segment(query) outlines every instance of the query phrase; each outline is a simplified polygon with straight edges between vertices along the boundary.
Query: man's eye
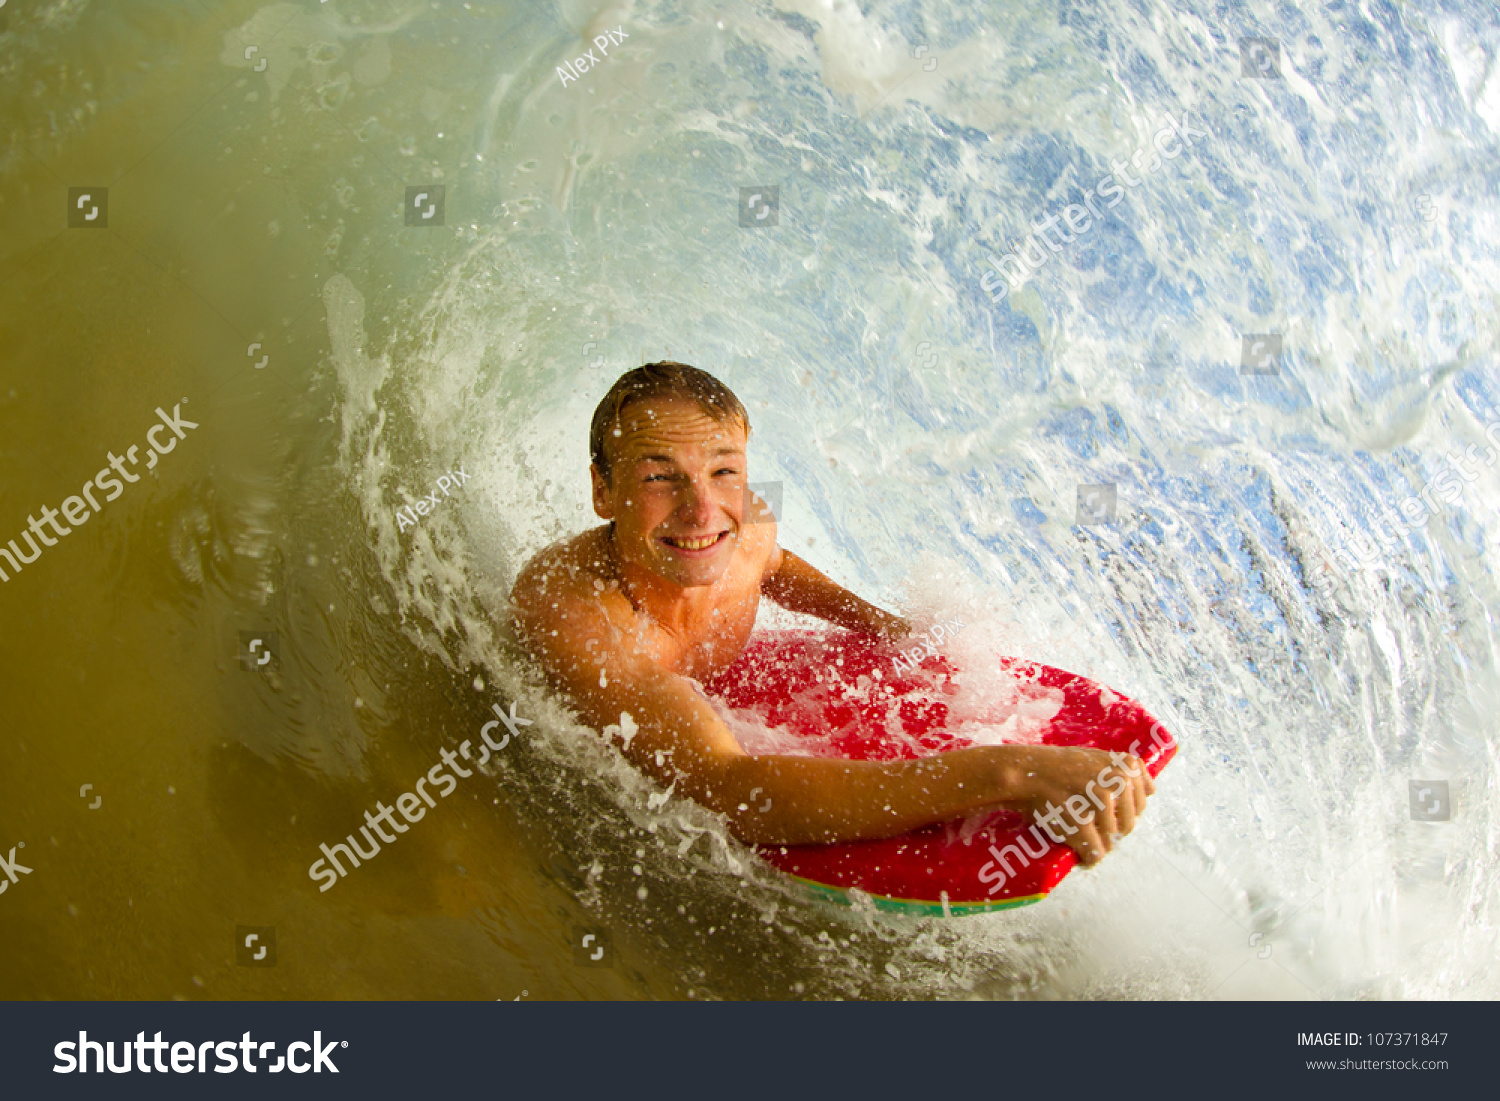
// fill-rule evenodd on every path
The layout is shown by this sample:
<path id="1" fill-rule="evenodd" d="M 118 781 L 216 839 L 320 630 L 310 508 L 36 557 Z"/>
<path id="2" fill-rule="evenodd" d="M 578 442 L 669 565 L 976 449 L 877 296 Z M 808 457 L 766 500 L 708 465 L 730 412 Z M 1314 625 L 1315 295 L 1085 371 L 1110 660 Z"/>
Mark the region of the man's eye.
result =
<path id="1" fill-rule="evenodd" d="M 723 468 L 715 472 L 715 476 L 726 475 L 737 476 L 741 473 L 737 468 Z"/>

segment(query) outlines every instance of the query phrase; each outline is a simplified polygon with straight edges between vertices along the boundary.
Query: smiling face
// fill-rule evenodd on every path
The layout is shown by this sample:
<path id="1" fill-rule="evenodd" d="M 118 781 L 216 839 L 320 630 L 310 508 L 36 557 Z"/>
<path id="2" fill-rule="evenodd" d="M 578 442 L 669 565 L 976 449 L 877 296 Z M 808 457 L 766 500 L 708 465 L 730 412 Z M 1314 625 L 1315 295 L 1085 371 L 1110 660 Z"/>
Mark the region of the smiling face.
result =
<path id="1" fill-rule="evenodd" d="M 690 399 L 643 399 L 627 406 L 604 444 L 611 464 L 608 483 L 597 466 L 591 466 L 595 514 L 614 523 L 615 542 L 624 566 L 642 568 L 678 587 L 712 586 L 727 569 L 738 540 L 744 510 L 747 434 L 740 420 L 717 421 Z"/>

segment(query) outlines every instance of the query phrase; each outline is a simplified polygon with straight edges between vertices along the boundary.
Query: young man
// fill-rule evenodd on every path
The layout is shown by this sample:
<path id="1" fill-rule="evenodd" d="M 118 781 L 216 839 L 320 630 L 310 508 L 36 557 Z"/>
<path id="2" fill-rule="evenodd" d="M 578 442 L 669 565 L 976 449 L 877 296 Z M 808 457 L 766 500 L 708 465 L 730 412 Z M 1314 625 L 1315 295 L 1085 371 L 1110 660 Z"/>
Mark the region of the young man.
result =
<path id="1" fill-rule="evenodd" d="M 893 640 L 909 635 L 910 624 L 867 603 L 777 544 L 775 523 L 746 522 L 748 415 L 735 395 L 705 371 L 663 361 L 626 372 L 594 412 L 590 435 L 593 509 L 607 524 L 546 549 L 525 566 L 512 591 L 518 636 L 588 724 L 601 729 L 629 713 L 637 729 L 624 748 L 629 761 L 659 782 L 726 816 L 732 831 L 745 842 L 790 844 L 880 838 L 1004 804 L 1029 813 L 1083 794 L 1092 780 L 1105 806 L 1063 820 L 1077 828 L 1068 841 L 1085 864 L 1095 864 L 1135 823 L 1154 787 L 1139 760 L 1126 756 L 1120 769 L 1100 750 L 1038 746 L 970 747 L 915 761 L 867 762 L 745 753 L 696 686 L 730 664 L 749 640 L 762 594 L 790 610 Z"/>

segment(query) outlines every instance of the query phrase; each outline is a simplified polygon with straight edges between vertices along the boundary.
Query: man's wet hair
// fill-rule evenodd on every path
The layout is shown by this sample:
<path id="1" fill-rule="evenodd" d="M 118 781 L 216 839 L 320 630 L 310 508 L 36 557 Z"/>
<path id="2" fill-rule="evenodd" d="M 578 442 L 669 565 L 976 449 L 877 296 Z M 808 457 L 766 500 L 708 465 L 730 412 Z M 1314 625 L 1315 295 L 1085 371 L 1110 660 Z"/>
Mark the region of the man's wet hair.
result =
<path id="1" fill-rule="evenodd" d="M 589 441 L 592 461 L 599 469 L 606 482 L 610 479 L 609 461 L 605 448 L 606 434 L 617 426 L 625 409 L 633 403 L 656 398 L 673 397 L 694 401 L 708 416 L 721 423 L 737 420 L 743 424 L 748 436 L 751 424 L 744 406 L 728 387 L 707 372 L 695 367 L 675 361 L 659 361 L 635 368 L 620 376 L 597 406 L 592 418 Z"/>

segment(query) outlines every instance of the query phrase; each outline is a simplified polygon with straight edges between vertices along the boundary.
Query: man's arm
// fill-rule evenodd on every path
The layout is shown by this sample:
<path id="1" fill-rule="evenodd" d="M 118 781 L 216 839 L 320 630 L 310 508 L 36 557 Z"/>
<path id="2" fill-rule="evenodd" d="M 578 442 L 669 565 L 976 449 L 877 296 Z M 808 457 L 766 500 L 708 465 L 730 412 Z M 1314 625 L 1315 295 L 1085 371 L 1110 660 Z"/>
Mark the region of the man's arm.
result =
<path id="1" fill-rule="evenodd" d="M 1060 803 L 1112 768 L 1108 755 L 1098 751 L 1022 746 L 972 747 L 912 761 L 870 762 L 777 755 L 748 756 L 693 684 L 635 651 L 592 598 L 555 593 L 548 597 L 517 600 L 516 623 L 532 652 L 589 725 L 601 730 L 628 713 L 636 726 L 624 749 L 628 760 L 661 783 L 727 817 L 732 832 L 745 842 L 793 844 L 881 838 L 1003 804 L 1026 810 L 1048 798 Z M 1128 833 L 1149 791 L 1150 779 L 1137 761 L 1138 774 L 1069 840 L 1087 864 L 1097 861 L 1111 847 L 1111 835 Z"/>
<path id="2" fill-rule="evenodd" d="M 860 631 L 899 641 L 912 633 L 912 626 L 908 621 L 879 609 L 836 583 L 796 555 L 778 546 L 773 552 L 761 589 L 764 595 L 788 610 L 817 617 L 841 627 Z"/>

